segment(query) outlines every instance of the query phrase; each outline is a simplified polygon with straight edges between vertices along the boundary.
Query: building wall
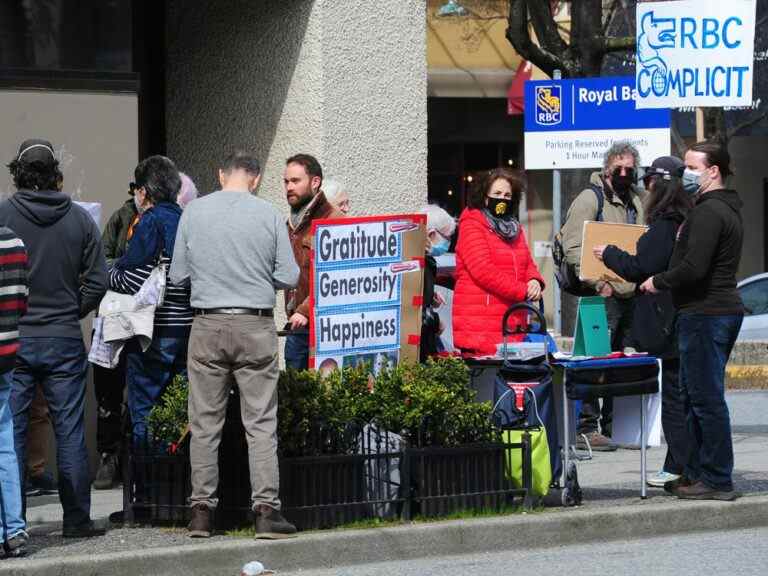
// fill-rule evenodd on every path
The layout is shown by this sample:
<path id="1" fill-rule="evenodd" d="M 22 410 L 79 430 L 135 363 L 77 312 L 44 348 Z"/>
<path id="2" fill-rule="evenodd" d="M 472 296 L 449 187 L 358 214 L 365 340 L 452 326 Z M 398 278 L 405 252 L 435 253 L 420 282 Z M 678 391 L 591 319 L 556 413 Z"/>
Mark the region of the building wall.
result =
<path id="1" fill-rule="evenodd" d="M 426 201 L 426 56 L 425 5 L 418 0 L 370 2 L 363 0 L 286 0 L 278 3 L 267 0 L 198 3 L 189 0 L 168 1 L 167 122 L 168 154 L 193 176 L 202 191 L 216 188 L 216 163 L 235 146 L 253 150 L 266 166 L 259 194 L 285 208 L 281 179 L 285 158 L 299 151 L 317 155 L 327 175 L 346 183 L 352 195 L 352 211 L 359 215 L 413 210 Z"/>

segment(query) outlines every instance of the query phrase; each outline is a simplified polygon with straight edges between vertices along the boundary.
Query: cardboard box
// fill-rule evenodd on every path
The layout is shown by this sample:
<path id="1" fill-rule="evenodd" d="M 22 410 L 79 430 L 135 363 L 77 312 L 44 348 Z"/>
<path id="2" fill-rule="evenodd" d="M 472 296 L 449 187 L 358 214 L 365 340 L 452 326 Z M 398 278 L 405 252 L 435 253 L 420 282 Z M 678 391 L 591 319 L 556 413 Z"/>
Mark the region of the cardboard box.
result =
<path id="1" fill-rule="evenodd" d="M 619 281 L 624 282 L 625 280 L 609 269 L 593 255 L 593 247 L 601 245 L 613 245 L 633 255 L 636 254 L 636 245 L 638 240 L 647 230 L 646 226 L 638 225 L 588 221 L 584 222 L 580 261 L 580 272 L 579 276 L 582 281 L 588 280 Z"/>

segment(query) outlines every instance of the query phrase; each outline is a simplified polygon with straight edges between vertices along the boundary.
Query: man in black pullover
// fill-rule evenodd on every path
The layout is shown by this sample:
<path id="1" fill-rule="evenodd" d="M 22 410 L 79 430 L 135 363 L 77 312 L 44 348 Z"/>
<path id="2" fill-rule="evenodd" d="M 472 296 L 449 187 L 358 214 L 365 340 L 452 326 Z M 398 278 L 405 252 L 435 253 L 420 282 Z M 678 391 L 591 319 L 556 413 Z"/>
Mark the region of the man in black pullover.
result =
<path id="1" fill-rule="evenodd" d="M 703 142 L 691 147 L 685 156 L 686 171 L 683 176 L 684 186 L 696 196 L 696 205 L 680 229 L 668 270 L 649 279 L 641 286 L 641 290 L 654 293 L 660 290 L 671 290 L 678 316 L 680 363 L 680 384 L 686 404 L 688 425 L 694 445 L 682 478 L 664 486 L 666 490 L 684 499 L 734 500 L 737 496 L 732 483 L 733 453 L 729 413 L 724 394 L 725 367 L 737 337 L 743 318 L 743 305 L 736 287 L 736 277 L 743 243 L 742 203 L 735 190 L 724 189 L 724 181 L 730 174 L 730 158 L 726 148 L 719 143 Z"/>
<path id="2" fill-rule="evenodd" d="M 9 199 L 0 203 L 0 224 L 14 230 L 27 247 L 29 258 L 29 288 L 28 311 L 19 321 L 20 347 L 16 358 L 10 402 L 14 423 L 14 445 L 23 472 L 29 408 L 38 385 L 42 386 L 51 416 L 57 443 L 58 487 L 63 510 L 63 537 L 88 537 L 104 533 L 95 529 L 90 519 L 90 479 L 84 429 L 84 416 L 87 361 L 80 321 L 98 305 L 107 288 L 106 264 L 98 229 L 91 216 L 60 191 L 63 180 L 51 144 L 43 140 L 28 140 L 22 144 L 16 157 L 9 166 L 17 192 Z"/>

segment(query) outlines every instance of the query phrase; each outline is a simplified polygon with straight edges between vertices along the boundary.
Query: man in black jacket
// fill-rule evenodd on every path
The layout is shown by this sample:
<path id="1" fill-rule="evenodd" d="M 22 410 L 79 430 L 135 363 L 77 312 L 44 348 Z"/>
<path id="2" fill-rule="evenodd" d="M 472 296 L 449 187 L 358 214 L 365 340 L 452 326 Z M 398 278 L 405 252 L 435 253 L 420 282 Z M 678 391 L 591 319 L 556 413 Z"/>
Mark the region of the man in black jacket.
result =
<path id="1" fill-rule="evenodd" d="M 95 529 L 90 518 L 90 482 L 84 430 L 84 417 L 87 359 L 79 321 L 97 306 L 106 291 L 107 283 L 106 265 L 98 229 L 91 216 L 60 191 L 63 178 L 50 143 L 43 140 L 27 140 L 22 144 L 16 158 L 8 165 L 18 192 L 0 204 L 0 224 L 13 229 L 26 245 L 29 256 L 29 289 L 28 312 L 19 322 L 20 346 L 15 367 L 10 402 L 14 420 L 14 444 L 23 476 L 29 408 L 37 385 L 41 384 L 49 407 L 56 437 L 59 493 L 63 508 L 63 537 L 86 537 L 103 534 L 103 530 Z"/>
<path id="2" fill-rule="evenodd" d="M 737 497 L 732 481 L 733 453 L 729 413 L 724 394 L 725 367 L 739 331 L 743 317 L 743 305 L 736 287 L 736 277 L 743 243 L 743 225 L 740 211 L 742 203 L 735 190 L 724 189 L 724 181 L 730 174 L 730 158 L 726 148 L 718 143 L 703 142 L 693 145 L 685 155 L 686 170 L 683 176 L 684 186 L 697 195 L 696 204 L 680 231 L 667 271 L 649 278 L 641 287 L 644 292 L 655 293 L 660 290 L 671 290 L 678 316 L 680 363 L 680 383 L 687 409 L 687 418 L 694 445 L 682 478 L 666 484 L 665 489 L 681 498 L 731 500 Z"/>

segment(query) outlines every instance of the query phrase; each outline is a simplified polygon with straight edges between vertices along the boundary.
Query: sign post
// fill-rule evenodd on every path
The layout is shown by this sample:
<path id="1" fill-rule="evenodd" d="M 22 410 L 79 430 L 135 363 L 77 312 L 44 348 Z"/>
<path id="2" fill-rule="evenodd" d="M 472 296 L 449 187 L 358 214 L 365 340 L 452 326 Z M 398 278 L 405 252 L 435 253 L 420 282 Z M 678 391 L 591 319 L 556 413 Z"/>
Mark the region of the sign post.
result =
<path id="1" fill-rule="evenodd" d="M 555 235 L 558 233 L 562 225 L 561 219 L 562 203 L 561 176 L 559 169 L 553 169 L 553 199 L 552 203 L 553 209 L 553 228 L 551 241 L 554 242 Z M 555 334 L 562 336 L 562 296 L 560 287 L 558 282 L 553 282 L 553 313 Z M 553 80 L 561 80 L 561 72 L 559 69 L 554 71 Z"/>
<path id="2" fill-rule="evenodd" d="M 385 364 L 394 364 L 403 359 L 419 361 L 424 255 L 426 240 L 426 215 L 418 214 L 313 221 L 313 248 L 311 255 L 310 301 L 310 367 L 324 372 L 368 362 L 375 373 Z"/>

